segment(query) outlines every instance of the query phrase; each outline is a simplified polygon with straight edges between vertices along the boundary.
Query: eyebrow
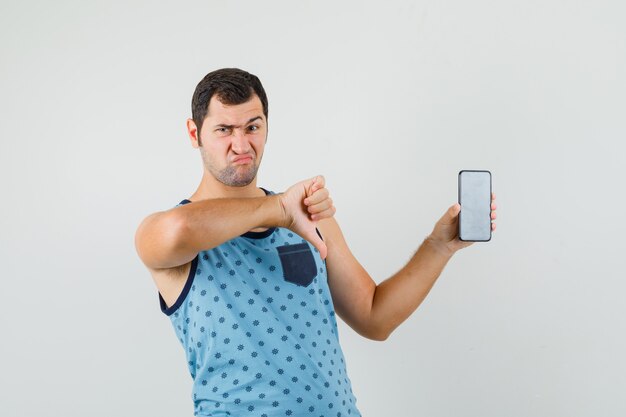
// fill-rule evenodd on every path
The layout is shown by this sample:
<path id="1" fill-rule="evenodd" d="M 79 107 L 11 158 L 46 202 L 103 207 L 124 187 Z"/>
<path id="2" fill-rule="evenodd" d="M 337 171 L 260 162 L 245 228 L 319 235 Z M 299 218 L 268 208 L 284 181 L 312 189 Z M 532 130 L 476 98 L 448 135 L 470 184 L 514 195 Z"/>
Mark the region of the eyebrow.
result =
<path id="1" fill-rule="evenodd" d="M 231 128 L 238 127 L 240 126 L 221 124 L 217 124 L 219 125 L 214 125 L 214 127 L 222 127 Z M 258 119 L 261 119 L 262 121 L 262 117 L 260 115 L 247 120 L 249 121 L 245 124 L 248 124 Z"/>

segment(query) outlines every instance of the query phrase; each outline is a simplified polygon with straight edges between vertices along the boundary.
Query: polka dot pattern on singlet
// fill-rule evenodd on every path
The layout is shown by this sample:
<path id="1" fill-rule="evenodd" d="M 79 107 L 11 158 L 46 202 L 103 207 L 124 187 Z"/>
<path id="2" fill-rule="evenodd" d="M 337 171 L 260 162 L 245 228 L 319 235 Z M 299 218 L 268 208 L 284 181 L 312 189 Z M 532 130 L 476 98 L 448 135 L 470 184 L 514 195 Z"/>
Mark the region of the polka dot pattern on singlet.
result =
<path id="1" fill-rule="evenodd" d="M 271 228 L 264 232 L 249 232 L 210 250 L 200 252 L 194 260 L 184 289 L 175 303 L 168 308 L 159 293 L 160 308 L 171 320 L 175 332 L 185 351 L 188 369 L 193 380 L 192 394 L 195 416 L 229 416 L 250 415 L 270 417 L 287 416 L 336 417 L 360 416 L 346 370 L 346 363 L 340 346 L 334 309 L 327 279 L 325 262 L 313 246 L 294 232 L 281 228 Z M 184 199 L 179 205 L 190 202 Z"/>

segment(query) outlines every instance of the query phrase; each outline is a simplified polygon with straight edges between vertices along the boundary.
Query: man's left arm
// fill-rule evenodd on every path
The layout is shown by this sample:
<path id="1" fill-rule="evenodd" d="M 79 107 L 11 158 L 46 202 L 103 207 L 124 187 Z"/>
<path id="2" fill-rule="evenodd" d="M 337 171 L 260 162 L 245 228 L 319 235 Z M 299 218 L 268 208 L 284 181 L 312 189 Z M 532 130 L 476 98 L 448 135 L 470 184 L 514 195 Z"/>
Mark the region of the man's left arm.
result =
<path id="1" fill-rule="evenodd" d="M 458 228 L 457 224 L 460 205 L 452 205 L 436 224 L 432 232 L 424 241 L 408 263 L 394 275 L 377 285 L 352 254 L 346 243 L 338 224 L 334 218 L 327 218 L 319 221 L 319 228 L 327 245 L 328 253 L 326 260 L 328 282 L 336 312 L 344 321 L 358 333 L 367 338 L 381 341 L 387 339 L 392 332 L 413 313 L 426 297 L 449 260 L 456 251 L 473 243 L 458 240 Z M 491 214 L 492 221 L 496 218 L 495 195 L 492 195 Z M 492 231 L 497 226 L 492 222 Z"/>

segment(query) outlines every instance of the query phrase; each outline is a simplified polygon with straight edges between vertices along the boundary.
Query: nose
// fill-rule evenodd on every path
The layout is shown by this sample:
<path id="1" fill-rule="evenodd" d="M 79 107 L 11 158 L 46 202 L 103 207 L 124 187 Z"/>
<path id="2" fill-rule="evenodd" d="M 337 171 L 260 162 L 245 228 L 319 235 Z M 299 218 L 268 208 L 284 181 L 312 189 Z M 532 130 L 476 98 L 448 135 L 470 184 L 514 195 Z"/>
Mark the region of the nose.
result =
<path id="1" fill-rule="evenodd" d="M 250 150 L 249 142 L 244 132 L 239 129 L 234 129 L 231 145 L 234 152 L 239 154 L 246 153 Z"/>

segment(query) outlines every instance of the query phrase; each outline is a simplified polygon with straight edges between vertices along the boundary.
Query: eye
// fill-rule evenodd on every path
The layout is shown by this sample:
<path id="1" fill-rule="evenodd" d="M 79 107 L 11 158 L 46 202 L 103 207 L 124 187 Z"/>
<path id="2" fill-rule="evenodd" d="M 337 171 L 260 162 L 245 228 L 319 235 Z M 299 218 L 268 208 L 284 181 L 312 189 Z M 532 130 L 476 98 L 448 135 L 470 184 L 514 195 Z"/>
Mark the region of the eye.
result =
<path id="1" fill-rule="evenodd" d="M 255 125 L 251 125 L 250 127 L 249 125 L 249 130 L 251 130 L 255 131 L 259 129 L 259 127 Z"/>

